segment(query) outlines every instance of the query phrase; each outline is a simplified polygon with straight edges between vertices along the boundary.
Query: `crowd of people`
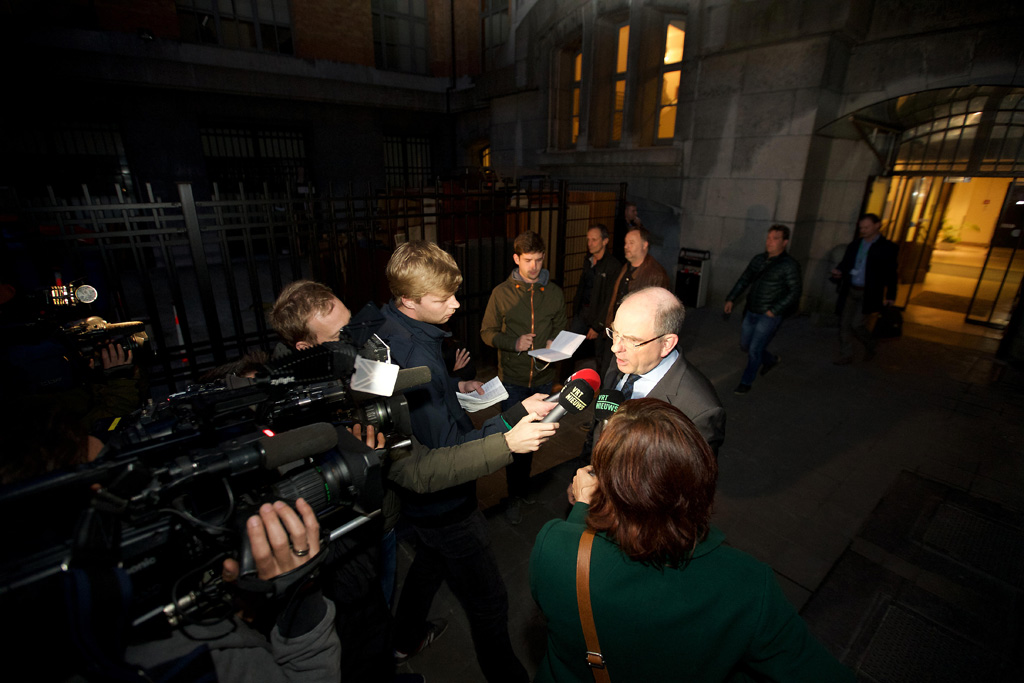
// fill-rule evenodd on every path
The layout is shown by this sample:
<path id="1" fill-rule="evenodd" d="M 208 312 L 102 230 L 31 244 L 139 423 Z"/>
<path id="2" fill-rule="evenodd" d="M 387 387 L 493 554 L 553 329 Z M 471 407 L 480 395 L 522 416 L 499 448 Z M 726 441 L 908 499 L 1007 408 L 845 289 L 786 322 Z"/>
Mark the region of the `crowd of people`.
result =
<path id="1" fill-rule="evenodd" d="M 355 533 L 330 541 L 323 536 L 312 508 L 303 500 L 267 502 L 244 525 L 259 579 L 271 583 L 319 558 L 317 570 L 293 585 L 286 601 L 276 601 L 268 618 L 254 621 L 238 616 L 196 634 L 176 630 L 164 638 L 129 643 L 122 654 L 125 664 L 154 672 L 212 669 L 220 680 L 358 681 L 423 680 L 394 670 L 445 634 L 446 621 L 429 617 L 436 591 L 446 582 L 468 618 L 477 663 L 488 682 L 530 680 L 509 636 L 509 598 L 476 495 L 476 479 L 504 468 L 507 482 L 506 520 L 517 525 L 530 498 L 532 457 L 560 428 L 542 419 L 553 409 L 559 369 L 528 352 L 547 347 L 565 329 L 588 339 L 602 394 L 621 396 L 617 413 L 588 425 L 580 468 L 568 489 L 569 517 L 549 522 L 538 535 L 530 562 L 530 590 L 548 621 L 548 647 L 536 680 L 726 680 L 845 681 L 853 678 L 811 635 L 782 594 L 770 568 L 728 545 L 711 521 L 720 452 L 726 436 L 726 412 L 709 378 L 685 358 L 679 344 L 686 308 L 671 290 L 668 274 L 650 253 L 652 238 L 631 203 L 625 208 L 624 263 L 614 258 L 608 227 L 597 223 L 587 231 L 587 256 L 569 317 L 563 292 L 546 267 L 547 248 L 539 234 L 527 230 L 514 240 L 513 270 L 491 293 L 480 328 L 481 341 L 497 350 L 497 374 L 508 395 L 495 416 L 474 425 L 458 395 L 483 391 L 465 349 L 450 349 L 447 323 L 458 310 L 462 275 L 453 257 L 434 243 L 414 241 L 397 245 L 385 269 L 392 298 L 381 308 L 377 336 L 388 348 L 391 362 L 403 368 L 430 368 L 430 380 L 406 390 L 412 446 L 389 451 L 373 427 L 352 429 L 359 444 L 382 455 L 383 496 L 380 515 Z M 746 294 L 740 344 L 749 359 L 735 393 L 749 393 L 755 378 L 780 364 L 768 347 L 782 323 L 799 306 L 802 285 L 799 263 L 788 254 L 789 227 L 771 225 L 763 252 L 755 255 L 725 299 L 725 314 Z M 864 343 L 868 359 L 876 352 L 865 321 L 895 296 L 895 246 L 880 236 L 878 217 L 867 213 L 859 222 L 860 233 L 834 272 L 844 303 L 839 364 L 852 362 L 852 338 Z M 353 315 L 336 293 L 322 283 L 299 279 L 282 289 L 268 317 L 281 342 L 275 351 L 221 371 L 258 377 L 266 362 L 344 340 Z M 44 471 L 103 455 L 77 426 L 64 459 Z M 405 529 L 415 554 L 397 596 L 396 527 Z M 101 357 L 113 384 L 133 364 L 113 345 Z M 221 569 L 224 581 L 237 581 L 240 566 L 229 558 Z M 12 469 L 5 463 L 5 483 L 42 472 Z"/>

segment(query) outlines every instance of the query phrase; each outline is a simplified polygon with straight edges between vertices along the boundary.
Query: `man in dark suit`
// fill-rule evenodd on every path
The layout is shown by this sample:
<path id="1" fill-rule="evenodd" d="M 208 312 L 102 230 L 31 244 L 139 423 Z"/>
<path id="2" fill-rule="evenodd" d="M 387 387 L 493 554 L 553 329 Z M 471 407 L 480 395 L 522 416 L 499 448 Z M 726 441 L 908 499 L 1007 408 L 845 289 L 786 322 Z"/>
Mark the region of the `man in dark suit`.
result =
<path id="1" fill-rule="evenodd" d="M 660 287 L 649 287 L 630 294 L 624 298 L 616 313 L 608 333 L 612 340 L 613 361 L 608 367 L 602 382 L 602 393 L 616 389 L 622 392 L 626 399 L 647 397 L 661 399 L 676 407 L 691 419 L 717 455 L 725 435 L 726 413 L 712 384 L 699 370 L 689 363 L 678 348 L 679 335 L 685 315 L 685 309 L 681 301 L 668 290 Z M 598 421 L 593 431 L 595 444 L 603 425 Z"/>
<path id="2" fill-rule="evenodd" d="M 838 307 L 840 312 L 840 355 L 835 364 L 844 366 L 853 362 L 853 337 L 865 345 L 865 360 L 869 360 L 875 356 L 877 342 L 871 335 L 867 324 L 886 306 L 893 305 L 897 292 L 897 264 L 898 246 L 880 234 L 881 221 L 876 214 L 868 213 L 861 216 L 858 222 L 859 237 L 848 246 L 842 260 L 832 272 L 833 278 L 840 278 Z"/>

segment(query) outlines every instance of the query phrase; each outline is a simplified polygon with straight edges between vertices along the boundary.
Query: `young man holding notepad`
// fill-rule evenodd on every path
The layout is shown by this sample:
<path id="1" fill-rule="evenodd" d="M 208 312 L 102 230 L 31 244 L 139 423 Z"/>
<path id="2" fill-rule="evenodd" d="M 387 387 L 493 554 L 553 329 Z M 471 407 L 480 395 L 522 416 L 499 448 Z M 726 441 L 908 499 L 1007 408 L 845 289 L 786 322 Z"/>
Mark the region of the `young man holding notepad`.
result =
<path id="1" fill-rule="evenodd" d="M 484 342 L 498 350 L 499 362 L 499 375 L 509 395 L 501 409 L 535 393 L 551 393 L 556 368 L 529 355 L 530 350 L 547 347 L 560 331 L 567 327 L 567 318 L 562 288 L 550 281 L 549 271 L 543 267 L 546 245 L 537 233 L 529 231 L 519 235 L 514 242 L 514 260 L 516 267 L 507 279 L 493 290 L 482 321 L 481 336 Z M 521 505 L 528 502 L 527 493 L 533 454 L 515 455 L 512 463 L 506 468 L 508 487 L 508 504 L 505 515 L 512 524 L 518 524 L 521 519 Z"/>

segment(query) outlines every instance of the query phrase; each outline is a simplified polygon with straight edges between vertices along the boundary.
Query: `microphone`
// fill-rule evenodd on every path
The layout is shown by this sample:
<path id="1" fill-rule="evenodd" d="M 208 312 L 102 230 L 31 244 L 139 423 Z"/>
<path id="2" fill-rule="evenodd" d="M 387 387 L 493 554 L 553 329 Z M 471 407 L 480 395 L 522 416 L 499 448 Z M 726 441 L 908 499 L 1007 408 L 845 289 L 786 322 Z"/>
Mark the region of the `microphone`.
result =
<path id="1" fill-rule="evenodd" d="M 583 368 L 572 375 L 567 379 L 561 392 L 557 392 L 544 399 L 547 402 L 556 403 L 571 383 L 577 380 L 583 380 L 590 386 L 595 393 L 600 389 L 600 377 L 596 370 L 589 368 Z"/>
<path id="2" fill-rule="evenodd" d="M 595 404 L 595 419 L 605 423 L 619 408 L 621 404 L 625 400 L 621 391 L 614 389 L 606 393 L 603 393 L 599 395 Z"/>
<path id="3" fill-rule="evenodd" d="M 595 391 L 587 380 L 581 378 L 572 381 L 565 386 L 558 399 L 558 403 L 541 422 L 546 423 L 553 423 L 559 421 L 565 414 L 576 414 L 582 411 L 590 404 L 594 397 Z"/>
<path id="4" fill-rule="evenodd" d="M 273 437 L 263 436 L 257 441 L 263 452 L 261 462 L 263 469 L 275 469 L 286 464 L 323 453 L 339 444 L 335 426 L 321 421 L 277 434 Z"/>
<path id="5" fill-rule="evenodd" d="M 431 372 L 429 367 L 425 366 L 415 366 L 417 367 L 399 369 L 392 395 L 401 393 L 408 389 L 431 382 Z"/>

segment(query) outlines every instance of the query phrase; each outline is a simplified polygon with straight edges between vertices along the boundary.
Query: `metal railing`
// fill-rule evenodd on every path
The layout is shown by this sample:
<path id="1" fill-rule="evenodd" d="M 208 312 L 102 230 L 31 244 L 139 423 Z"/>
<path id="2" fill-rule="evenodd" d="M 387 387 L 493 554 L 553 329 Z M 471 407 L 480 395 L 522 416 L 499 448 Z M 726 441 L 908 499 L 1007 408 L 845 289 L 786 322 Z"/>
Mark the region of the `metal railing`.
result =
<path id="1" fill-rule="evenodd" d="M 203 372 L 258 348 L 270 350 L 278 340 L 265 318 L 282 286 L 304 277 L 328 284 L 354 312 L 366 303 L 383 304 L 390 296 L 383 270 L 396 244 L 412 239 L 428 239 L 453 254 L 465 278 L 458 295 L 464 307 L 450 323 L 453 333 L 480 362 L 493 361 L 493 352 L 479 340 L 480 322 L 492 289 L 513 269 L 512 239 L 523 230 L 537 230 L 545 239 L 552 278 L 564 285 L 569 310 L 586 254 L 585 231 L 594 221 L 612 225 L 624 199 L 625 184 L 577 189 L 564 182 L 536 181 L 513 186 L 474 190 L 455 183 L 440 183 L 434 188 L 377 190 L 353 185 L 318 193 L 295 190 L 282 194 L 240 185 L 231 189 L 214 186 L 209 200 L 196 200 L 191 183 L 178 183 L 178 196 L 170 201 L 155 196 L 147 185 L 144 201 L 128 201 L 126 190 L 116 186 L 110 196 L 97 196 L 84 186 L 79 197 L 50 196 L 44 201 L 5 207 L 0 254 L 7 280 L 22 290 L 47 288 L 57 278 L 86 280 L 100 291 L 100 300 L 82 315 L 100 315 L 112 321 L 141 320 L 147 325 L 155 352 L 149 375 L 156 393 L 174 391 L 198 380 Z"/>

